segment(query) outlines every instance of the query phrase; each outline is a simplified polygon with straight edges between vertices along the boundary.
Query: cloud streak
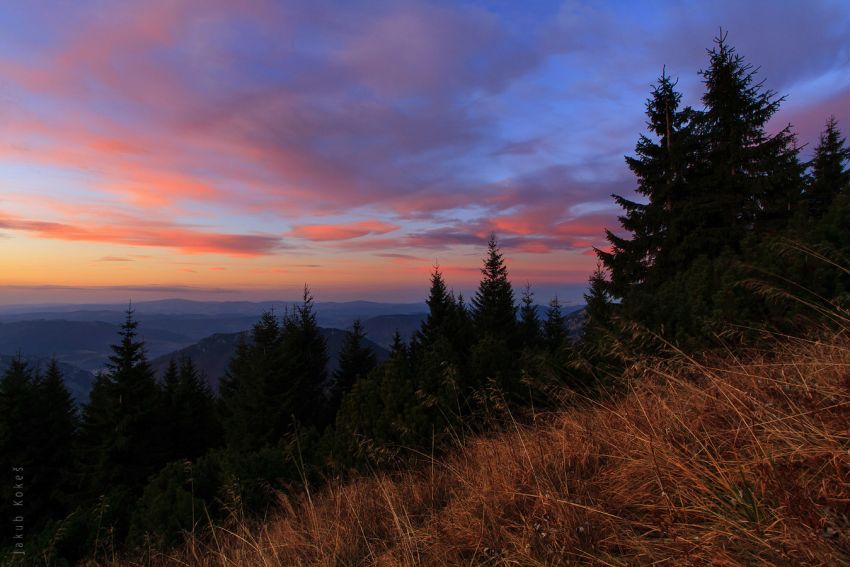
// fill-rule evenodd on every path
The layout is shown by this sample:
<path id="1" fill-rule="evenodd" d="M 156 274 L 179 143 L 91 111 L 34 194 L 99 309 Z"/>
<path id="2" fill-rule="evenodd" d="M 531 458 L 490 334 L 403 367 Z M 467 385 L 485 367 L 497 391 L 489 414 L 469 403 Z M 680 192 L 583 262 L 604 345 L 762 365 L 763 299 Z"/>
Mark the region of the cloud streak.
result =
<path id="1" fill-rule="evenodd" d="M 396 231 L 401 227 L 397 225 L 380 221 L 373 220 L 371 221 L 363 221 L 347 224 L 325 224 L 303 225 L 296 226 L 289 234 L 294 237 L 316 241 L 331 241 L 348 240 L 369 235 L 382 235 Z"/>
<path id="2" fill-rule="evenodd" d="M 157 222 L 146 223 L 138 220 L 131 224 L 114 225 L 110 224 L 82 225 L 74 225 L 63 223 L 15 218 L 0 214 L 0 228 L 29 233 L 42 238 L 70 241 L 101 242 L 133 246 L 173 248 L 182 252 L 192 254 L 221 254 L 239 256 L 254 256 L 270 254 L 283 248 L 283 241 L 277 236 L 258 234 L 232 234 L 208 232 L 182 226 Z M 107 257 L 102 261 L 128 261 L 123 258 Z"/>

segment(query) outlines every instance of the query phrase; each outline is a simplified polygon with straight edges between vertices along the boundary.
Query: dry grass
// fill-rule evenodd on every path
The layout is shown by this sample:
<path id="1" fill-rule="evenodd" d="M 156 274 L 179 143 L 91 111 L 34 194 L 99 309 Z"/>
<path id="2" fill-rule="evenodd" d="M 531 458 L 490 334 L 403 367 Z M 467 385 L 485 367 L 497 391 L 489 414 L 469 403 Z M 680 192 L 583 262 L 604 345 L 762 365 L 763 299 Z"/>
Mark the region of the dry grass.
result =
<path id="1" fill-rule="evenodd" d="M 312 496 L 282 497 L 280 515 L 262 523 L 235 522 L 232 526 L 219 526 L 173 555 L 155 558 L 153 564 L 213 566 L 332 565 L 555 565 L 583 563 L 609 565 L 657 564 L 766 565 L 787 564 L 850 565 L 850 341 L 841 338 L 829 341 L 786 340 L 774 351 L 695 360 L 682 356 L 635 365 L 627 374 L 630 391 L 626 396 L 549 416 L 545 424 L 475 440 L 451 457 L 418 470 L 391 476 L 380 475 L 329 486 Z"/>

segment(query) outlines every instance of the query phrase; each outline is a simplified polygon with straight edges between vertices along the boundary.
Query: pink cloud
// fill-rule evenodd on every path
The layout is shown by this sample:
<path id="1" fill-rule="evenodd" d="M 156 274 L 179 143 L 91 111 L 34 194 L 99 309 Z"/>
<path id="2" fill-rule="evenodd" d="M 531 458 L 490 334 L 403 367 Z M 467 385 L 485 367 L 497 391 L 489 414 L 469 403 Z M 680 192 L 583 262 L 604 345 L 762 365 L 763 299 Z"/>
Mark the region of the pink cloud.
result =
<path id="1" fill-rule="evenodd" d="M 809 152 L 813 151 L 825 126 L 827 119 L 831 116 L 835 116 L 839 123 L 839 128 L 846 137 L 850 132 L 850 88 L 846 88 L 824 99 L 793 106 L 786 112 L 774 119 L 771 124 L 774 130 L 779 130 L 790 122 L 798 134 L 798 144 L 809 146 L 805 149 Z"/>
<path id="2" fill-rule="evenodd" d="M 260 3 L 204 3 L 204 19 L 193 2 L 151 2 L 142 13 L 112 4 L 96 17 L 78 17 L 77 25 L 63 30 L 54 49 L 38 50 L 27 63 L 0 57 L 0 69 L 20 87 L 45 99 L 60 100 L 71 110 L 55 117 L 31 112 L 29 124 L 20 124 L 9 140 L 18 140 L 38 131 L 38 142 L 17 152 L 39 162 L 97 171 L 98 186 L 139 207 L 173 206 L 178 199 L 211 202 L 247 210 L 295 210 L 332 213 L 344 207 L 381 203 L 386 209 L 411 214 L 452 208 L 469 202 L 463 192 L 433 182 L 449 173 L 430 159 L 441 153 L 449 155 L 483 138 L 482 119 L 442 99 L 473 88 L 497 89 L 536 64 L 541 56 L 516 43 L 507 54 L 497 49 L 511 39 L 497 19 L 479 7 L 458 9 L 412 3 L 399 10 L 390 4 L 357 13 L 355 26 L 341 26 L 335 21 L 301 5 L 274 7 Z M 297 78 L 285 86 L 254 84 L 249 76 L 244 88 L 209 89 L 202 81 L 237 71 L 241 60 L 204 36 L 225 31 L 233 20 L 250 27 L 256 37 L 279 37 L 280 24 L 292 31 L 303 25 L 331 25 L 331 53 L 317 65 L 312 60 L 308 80 Z M 406 109 L 379 99 L 349 99 L 335 94 L 347 90 L 340 83 L 429 93 L 416 108 Z M 270 52 L 299 57 L 294 46 L 276 41 Z M 100 112 L 100 96 L 125 110 L 120 114 Z M 231 191 L 228 186 L 240 186 L 249 190 Z M 438 29 L 442 40 L 432 41 Z"/>
<path id="3" fill-rule="evenodd" d="M 0 213 L 0 228 L 21 231 L 43 238 L 72 241 L 101 242 L 134 246 L 171 248 L 188 254 L 223 254 L 237 256 L 256 256 L 270 254 L 283 247 L 283 243 L 278 237 L 260 234 L 232 234 L 208 232 L 180 225 L 161 222 L 146 222 L 138 219 L 133 222 L 119 225 L 106 223 L 78 225 L 64 223 L 24 219 L 7 216 Z"/>
<path id="4" fill-rule="evenodd" d="M 408 262 L 428 262 L 428 259 L 421 256 L 417 256 L 409 254 L 395 253 L 384 252 L 376 254 L 376 256 L 390 259 L 395 262 L 403 263 Z"/>
<path id="5" fill-rule="evenodd" d="M 345 224 L 317 224 L 296 226 L 289 234 L 294 237 L 317 241 L 327 241 L 348 240 L 370 235 L 383 235 L 400 229 L 399 225 L 374 220 Z"/>
<path id="6" fill-rule="evenodd" d="M 604 229 L 614 230 L 620 226 L 616 214 L 591 214 L 560 222 L 553 227 L 554 234 L 561 237 L 580 238 L 586 237 L 596 239 L 604 236 Z"/>

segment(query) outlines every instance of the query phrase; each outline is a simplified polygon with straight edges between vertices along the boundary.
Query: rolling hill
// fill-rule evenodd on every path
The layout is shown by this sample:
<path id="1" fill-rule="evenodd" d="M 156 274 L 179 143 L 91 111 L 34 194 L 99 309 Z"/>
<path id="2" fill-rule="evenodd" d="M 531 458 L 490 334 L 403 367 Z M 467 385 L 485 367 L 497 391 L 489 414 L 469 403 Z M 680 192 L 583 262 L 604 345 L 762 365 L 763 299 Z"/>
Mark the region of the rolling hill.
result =
<path id="1" fill-rule="evenodd" d="M 64 378 L 66 386 L 74 400 L 79 405 L 87 401 L 95 377 L 93 373 L 63 362 L 58 362 L 59 368 Z M 30 356 L 24 358 L 29 365 L 37 372 L 43 372 L 49 363 L 49 358 L 45 358 Z M 4 373 L 12 361 L 15 357 L 11 355 L 0 355 L 0 376 Z"/>
<path id="2" fill-rule="evenodd" d="M 109 345 L 115 343 L 119 332 L 119 324 L 98 321 L 28 320 L 23 321 L 0 323 L 0 354 L 14 355 L 19 352 L 23 355 L 45 358 L 55 356 L 57 360 L 93 372 L 103 368 L 111 351 Z M 151 327 L 139 328 L 139 336 L 145 343 L 149 356 L 156 357 L 191 344 L 192 338 L 171 330 Z"/>
<path id="3" fill-rule="evenodd" d="M 184 356 L 190 357 L 198 368 L 206 378 L 213 390 L 217 391 L 220 380 L 225 374 L 229 363 L 235 352 L 240 339 L 248 335 L 248 330 L 236 333 L 217 333 L 189 346 L 156 358 L 151 363 L 155 371 L 161 376 L 172 359 L 177 360 Z M 326 341 L 329 359 L 328 372 L 330 376 L 338 368 L 338 358 L 344 343 L 346 332 L 338 329 L 321 328 L 321 332 Z M 376 354 L 379 361 L 385 360 L 390 353 L 385 348 L 367 339 L 366 344 L 372 347 Z"/>

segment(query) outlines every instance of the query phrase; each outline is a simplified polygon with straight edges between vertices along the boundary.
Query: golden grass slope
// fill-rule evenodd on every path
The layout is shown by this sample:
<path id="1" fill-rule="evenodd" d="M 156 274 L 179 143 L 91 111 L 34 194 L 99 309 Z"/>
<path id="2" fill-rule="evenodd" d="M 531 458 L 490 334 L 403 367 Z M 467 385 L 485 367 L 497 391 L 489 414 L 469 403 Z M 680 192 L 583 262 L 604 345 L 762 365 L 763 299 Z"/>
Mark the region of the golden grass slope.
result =
<path id="1" fill-rule="evenodd" d="M 295 498 L 283 497 L 280 515 L 262 523 L 234 522 L 190 541 L 180 553 L 154 558 L 154 564 L 211 566 L 334 565 L 552 565 L 581 564 L 850 565 L 850 341 L 841 337 L 828 341 L 786 340 L 771 352 L 750 352 L 696 361 L 683 356 L 637 364 L 627 372 L 629 394 L 605 403 L 590 403 L 546 417 L 544 425 L 523 426 L 491 438 L 477 438 L 446 459 L 407 473 L 374 476 L 328 486 L 319 493 Z"/>

